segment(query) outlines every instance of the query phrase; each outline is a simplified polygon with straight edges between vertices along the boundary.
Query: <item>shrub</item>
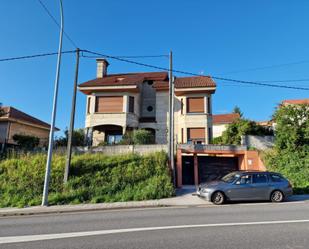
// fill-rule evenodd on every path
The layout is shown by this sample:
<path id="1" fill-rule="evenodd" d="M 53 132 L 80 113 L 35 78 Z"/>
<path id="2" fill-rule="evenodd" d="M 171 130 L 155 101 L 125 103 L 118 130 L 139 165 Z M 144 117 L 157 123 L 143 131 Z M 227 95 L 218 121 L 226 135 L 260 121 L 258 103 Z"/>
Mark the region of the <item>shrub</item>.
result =
<path id="1" fill-rule="evenodd" d="M 18 145 L 21 149 L 24 149 L 29 150 L 34 148 L 38 146 L 40 141 L 41 140 L 37 137 L 28 135 L 19 134 L 15 134 L 14 136 L 13 134 L 13 139 Z"/>
<path id="2" fill-rule="evenodd" d="M 64 187 L 63 182 L 63 177 L 65 157 L 61 155 L 54 155 L 52 163 L 52 171 L 49 192 L 49 204 L 64 204 L 108 202 L 153 199 L 173 196 L 174 192 L 169 171 L 167 165 L 167 158 L 166 153 L 162 152 L 144 156 L 133 154 L 114 156 L 109 156 L 102 154 L 90 154 L 74 155 L 72 159 L 72 165 L 70 171 L 70 177 L 68 182 Z M 46 156 L 41 154 L 35 155 L 24 155 L 19 158 L 13 158 L 0 161 L 0 207 L 15 206 L 21 207 L 40 204 L 42 194 L 45 169 Z"/>

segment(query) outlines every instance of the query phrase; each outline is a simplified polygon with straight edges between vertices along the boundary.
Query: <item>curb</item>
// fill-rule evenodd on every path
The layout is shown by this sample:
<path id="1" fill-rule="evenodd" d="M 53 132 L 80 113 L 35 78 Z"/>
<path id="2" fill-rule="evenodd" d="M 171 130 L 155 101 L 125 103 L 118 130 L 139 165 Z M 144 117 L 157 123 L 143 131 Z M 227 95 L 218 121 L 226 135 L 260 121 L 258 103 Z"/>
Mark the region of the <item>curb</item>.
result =
<path id="1" fill-rule="evenodd" d="M 110 205 L 106 206 L 88 207 L 73 207 L 75 206 L 70 207 L 56 206 L 44 207 L 38 206 L 26 208 L 17 209 L 5 211 L 0 211 L 0 217 L 7 217 L 20 216 L 35 215 L 50 214 L 73 213 L 78 213 L 94 211 L 114 210 L 133 209 L 146 208 L 165 207 L 169 207 L 170 205 L 161 204 L 158 202 L 154 203 L 144 204 L 137 205 L 135 204 L 129 205 L 128 204 L 122 205 Z"/>

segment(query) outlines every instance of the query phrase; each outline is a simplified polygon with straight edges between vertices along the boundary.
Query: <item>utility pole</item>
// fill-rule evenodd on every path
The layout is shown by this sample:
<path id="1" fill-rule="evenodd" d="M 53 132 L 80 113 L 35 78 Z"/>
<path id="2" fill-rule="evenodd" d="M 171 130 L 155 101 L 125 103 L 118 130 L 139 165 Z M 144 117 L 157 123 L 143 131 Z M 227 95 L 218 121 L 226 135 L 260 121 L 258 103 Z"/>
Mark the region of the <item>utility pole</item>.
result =
<path id="1" fill-rule="evenodd" d="M 170 162 L 173 178 L 173 183 L 175 187 L 176 185 L 176 175 L 174 159 L 174 88 L 173 69 L 172 51 L 170 51 L 169 60 L 169 123 L 168 150 L 168 154 Z"/>
<path id="2" fill-rule="evenodd" d="M 65 184 L 68 180 L 70 166 L 71 162 L 72 148 L 72 140 L 74 129 L 75 115 L 76 101 L 76 97 L 78 80 L 79 64 L 80 50 L 78 47 L 76 50 L 76 64 L 75 75 L 73 91 L 72 102 L 71 113 L 70 122 L 70 126 L 68 132 L 67 154 L 65 169 L 64 178 L 64 182 Z"/>
<path id="3" fill-rule="evenodd" d="M 48 152 L 47 156 L 46 169 L 44 182 L 44 186 L 42 200 L 42 206 L 47 206 L 48 204 L 48 192 L 50 176 L 51 167 L 52 155 L 54 139 L 54 134 L 56 115 L 57 106 L 58 90 L 59 83 L 60 69 L 61 61 L 62 47 L 63 25 L 63 13 L 62 0 L 59 0 L 60 4 L 60 15 L 61 19 L 60 30 L 60 34 L 58 52 L 57 60 L 56 75 L 54 89 L 53 106 L 52 113 L 50 130 L 49 139 Z"/>

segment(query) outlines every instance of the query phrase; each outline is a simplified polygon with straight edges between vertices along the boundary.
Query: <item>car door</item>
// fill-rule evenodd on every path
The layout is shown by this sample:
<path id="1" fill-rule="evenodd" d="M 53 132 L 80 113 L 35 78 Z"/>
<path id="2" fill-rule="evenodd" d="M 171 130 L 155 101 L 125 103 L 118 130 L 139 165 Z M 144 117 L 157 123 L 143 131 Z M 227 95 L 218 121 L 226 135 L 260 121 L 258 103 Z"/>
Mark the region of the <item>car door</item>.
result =
<path id="1" fill-rule="evenodd" d="M 270 189 L 271 187 L 269 182 L 268 175 L 264 173 L 254 173 L 252 176 L 252 191 L 255 198 L 255 199 L 260 200 L 264 200 L 269 199 L 270 191 Z"/>
<path id="2" fill-rule="evenodd" d="M 226 193 L 229 199 L 232 200 L 251 200 L 253 197 L 252 186 L 252 175 L 250 174 L 243 174 L 245 175 L 241 175 L 239 179 L 236 180 L 236 182 L 230 185 L 229 189 L 226 190 Z"/>

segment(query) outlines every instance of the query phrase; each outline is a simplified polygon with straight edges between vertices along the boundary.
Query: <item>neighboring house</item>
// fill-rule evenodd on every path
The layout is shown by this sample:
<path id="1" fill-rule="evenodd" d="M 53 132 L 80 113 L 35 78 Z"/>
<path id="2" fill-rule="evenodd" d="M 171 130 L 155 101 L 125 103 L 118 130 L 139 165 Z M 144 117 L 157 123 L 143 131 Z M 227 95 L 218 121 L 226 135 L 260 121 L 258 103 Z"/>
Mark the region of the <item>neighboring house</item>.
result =
<path id="1" fill-rule="evenodd" d="M 167 140 L 169 95 L 169 81 L 167 72 L 126 73 L 116 74 L 107 74 L 107 68 L 109 64 L 105 59 L 97 59 L 97 78 L 79 85 L 79 90 L 87 95 L 86 116 L 86 128 L 89 140 L 95 146 L 102 142 L 113 144 L 120 141 L 125 133 L 134 129 L 146 129 L 152 132 L 155 137 L 156 144 L 166 144 Z M 197 143 L 208 144 L 212 137 L 212 120 L 211 113 L 212 95 L 216 89 L 216 85 L 210 77 L 186 77 L 175 79 L 174 87 L 175 91 L 175 139 L 177 143 Z"/>
<path id="2" fill-rule="evenodd" d="M 0 144 L 17 145 L 13 138 L 14 134 L 19 134 L 33 136 L 40 138 L 40 146 L 44 146 L 47 144 L 49 135 L 50 125 L 13 107 L 2 107 L 5 114 L 0 117 Z"/>
<path id="3" fill-rule="evenodd" d="M 228 114 L 217 114 L 213 115 L 213 138 L 222 136 L 222 133 L 226 130 L 228 125 L 232 123 L 236 120 L 240 118 L 240 115 L 237 113 L 232 113 Z"/>
<path id="4" fill-rule="evenodd" d="M 290 105 L 306 104 L 308 104 L 309 106 L 309 99 L 294 99 L 292 100 L 283 100 L 282 103 L 283 106 Z"/>

